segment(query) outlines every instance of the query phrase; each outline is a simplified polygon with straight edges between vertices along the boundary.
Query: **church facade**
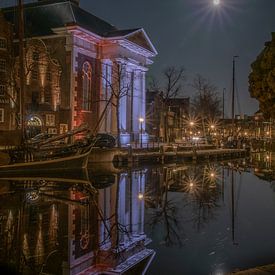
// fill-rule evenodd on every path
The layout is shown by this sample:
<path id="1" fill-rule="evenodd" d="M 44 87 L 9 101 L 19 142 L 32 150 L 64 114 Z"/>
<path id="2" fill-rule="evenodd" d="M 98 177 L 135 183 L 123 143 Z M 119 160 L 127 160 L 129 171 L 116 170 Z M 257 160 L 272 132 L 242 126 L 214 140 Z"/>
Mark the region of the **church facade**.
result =
<path id="1" fill-rule="evenodd" d="M 92 132 L 105 132 L 120 136 L 121 143 L 125 144 L 140 139 L 140 134 L 146 139 L 145 128 L 145 75 L 157 52 L 143 28 L 121 30 L 80 8 L 78 1 L 70 0 L 46 0 L 24 5 L 26 46 L 25 51 L 25 123 L 30 135 L 42 132 L 58 134 L 82 125 L 86 123 Z M 2 11 L 6 21 L 12 23 L 16 27 L 14 8 L 7 8 Z M 15 65 L 16 84 L 11 88 L 16 90 L 19 82 L 17 71 L 19 67 Z M 6 126 L 0 122 L 0 130 L 7 130 Z M 18 64 L 16 55 L 14 64 Z M 13 92 L 12 97 L 19 93 Z"/>

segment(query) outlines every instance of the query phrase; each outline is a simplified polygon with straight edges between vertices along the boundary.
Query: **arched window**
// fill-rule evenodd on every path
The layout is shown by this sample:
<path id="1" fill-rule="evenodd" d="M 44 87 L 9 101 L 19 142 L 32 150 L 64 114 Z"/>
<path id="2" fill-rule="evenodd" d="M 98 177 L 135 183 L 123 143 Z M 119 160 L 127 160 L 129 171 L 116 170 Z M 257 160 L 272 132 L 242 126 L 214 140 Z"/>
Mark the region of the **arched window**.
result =
<path id="1" fill-rule="evenodd" d="M 91 66 L 88 62 L 84 62 L 82 69 L 82 75 L 83 79 L 82 88 L 82 109 L 88 111 L 92 110 L 91 109 Z"/>

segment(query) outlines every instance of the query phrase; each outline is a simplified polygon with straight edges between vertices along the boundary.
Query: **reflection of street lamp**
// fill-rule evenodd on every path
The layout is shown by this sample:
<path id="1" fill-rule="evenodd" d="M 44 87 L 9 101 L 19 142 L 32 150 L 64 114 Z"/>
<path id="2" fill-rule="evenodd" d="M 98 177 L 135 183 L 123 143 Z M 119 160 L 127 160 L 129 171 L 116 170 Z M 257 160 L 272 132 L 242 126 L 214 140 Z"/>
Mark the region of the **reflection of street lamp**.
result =
<path id="1" fill-rule="evenodd" d="M 143 126 L 144 118 L 140 117 L 139 119 L 140 125 L 140 146 L 143 147 L 142 140 L 143 142 L 142 137 Z"/>

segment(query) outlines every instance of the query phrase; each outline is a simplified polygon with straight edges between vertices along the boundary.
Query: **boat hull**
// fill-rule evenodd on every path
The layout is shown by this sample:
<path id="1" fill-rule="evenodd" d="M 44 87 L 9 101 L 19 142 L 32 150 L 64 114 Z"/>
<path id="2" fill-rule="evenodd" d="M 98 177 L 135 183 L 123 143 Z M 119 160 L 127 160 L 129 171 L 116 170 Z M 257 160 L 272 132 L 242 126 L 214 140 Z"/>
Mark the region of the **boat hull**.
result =
<path id="1" fill-rule="evenodd" d="M 37 161 L 22 163 L 18 163 L 7 165 L 0 166 L 0 173 L 2 174 L 19 173 L 23 173 L 21 172 L 27 173 L 33 171 L 49 171 L 77 169 L 82 169 L 87 167 L 88 161 L 88 157 L 90 153 L 91 150 L 88 150 L 88 151 L 82 154 L 48 160 Z"/>

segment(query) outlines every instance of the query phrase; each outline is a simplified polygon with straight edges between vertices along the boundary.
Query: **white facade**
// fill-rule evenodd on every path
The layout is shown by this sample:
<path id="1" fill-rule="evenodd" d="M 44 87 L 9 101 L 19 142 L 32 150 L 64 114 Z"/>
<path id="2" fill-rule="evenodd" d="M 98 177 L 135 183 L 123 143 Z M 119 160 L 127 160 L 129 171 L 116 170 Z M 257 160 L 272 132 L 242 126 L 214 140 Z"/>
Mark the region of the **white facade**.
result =
<path id="1" fill-rule="evenodd" d="M 62 28 L 54 29 L 55 33 L 67 37 L 67 43 L 66 50 L 71 52 L 71 83 L 70 87 L 72 115 L 72 127 L 79 126 L 80 123 L 87 123 L 87 121 L 79 121 L 80 117 L 76 111 L 78 105 L 77 98 L 78 84 L 76 80 L 79 67 L 79 56 L 96 59 L 100 64 L 101 71 L 100 73 L 101 82 L 96 93 L 99 93 L 99 105 L 97 117 L 101 120 L 98 131 L 117 135 L 117 121 L 119 124 L 121 135 L 120 139 L 122 144 L 126 144 L 139 139 L 142 132 L 144 140 L 146 138 L 145 129 L 146 122 L 145 111 L 146 98 L 145 97 L 145 75 L 148 69 L 147 66 L 152 64 L 151 58 L 158 54 L 143 29 L 139 29 L 134 31 L 130 31 L 127 35 L 108 38 L 101 37 L 82 28 L 77 26 L 71 26 Z M 116 109 L 118 99 L 119 101 L 119 120 L 116 119 L 117 110 Z M 140 117 L 145 121 L 140 123 Z"/>

